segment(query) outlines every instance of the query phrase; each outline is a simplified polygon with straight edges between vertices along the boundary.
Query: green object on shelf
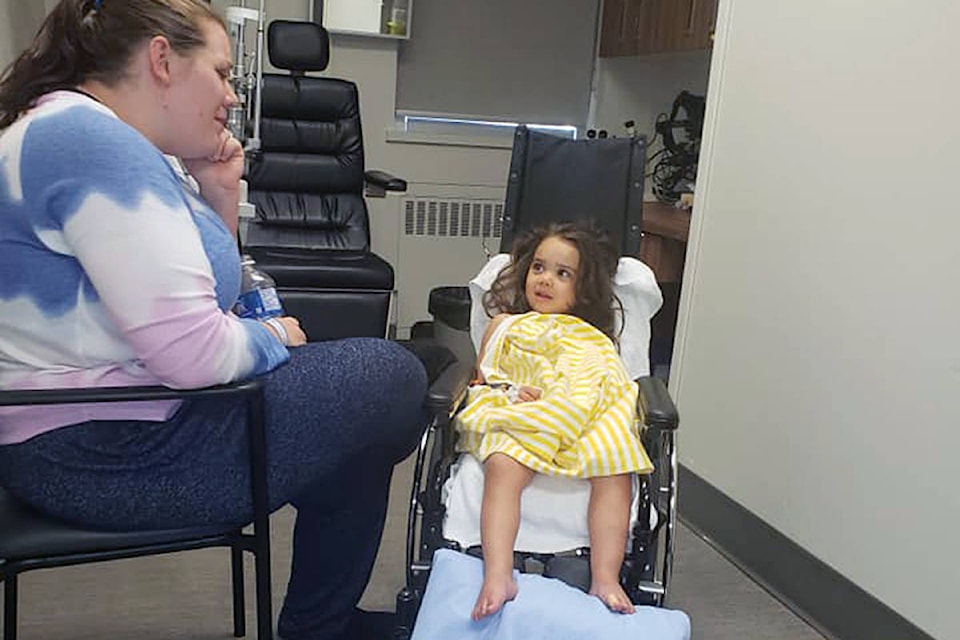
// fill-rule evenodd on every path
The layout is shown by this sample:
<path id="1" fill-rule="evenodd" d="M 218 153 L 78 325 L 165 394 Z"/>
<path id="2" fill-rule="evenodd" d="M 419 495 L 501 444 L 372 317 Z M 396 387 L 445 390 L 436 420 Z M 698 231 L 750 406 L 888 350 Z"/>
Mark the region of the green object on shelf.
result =
<path id="1" fill-rule="evenodd" d="M 403 6 L 394 6 L 391 10 L 390 20 L 387 21 L 386 25 L 388 34 L 393 35 L 406 35 L 407 21 L 407 9 Z"/>

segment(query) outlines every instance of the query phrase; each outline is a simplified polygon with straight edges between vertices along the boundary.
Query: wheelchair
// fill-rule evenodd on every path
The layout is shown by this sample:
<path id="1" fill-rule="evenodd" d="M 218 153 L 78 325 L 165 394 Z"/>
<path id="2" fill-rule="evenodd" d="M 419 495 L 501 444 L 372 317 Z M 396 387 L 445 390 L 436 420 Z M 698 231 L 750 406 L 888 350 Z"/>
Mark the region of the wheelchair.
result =
<path id="1" fill-rule="evenodd" d="M 645 144 L 644 138 L 569 140 L 519 127 L 515 135 L 503 222 L 501 251 L 507 252 L 514 236 L 523 230 L 552 221 L 584 219 L 585 213 L 620 243 L 622 257 L 639 255 Z M 479 556 L 479 498 L 482 494 L 482 471 L 479 462 L 457 451 L 453 419 L 466 398 L 467 384 L 474 363 L 460 361 L 452 369 L 458 381 L 446 407 L 439 411 L 423 436 L 416 455 L 409 507 L 407 533 L 406 584 L 397 596 L 397 639 L 410 637 L 430 573 L 434 552 L 446 548 Z M 672 568 L 677 512 L 677 457 L 675 443 L 678 415 L 662 380 L 648 375 L 649 320 L 659 304 L 637 322 L 640 344 L 630 345 L 643 362 L 627 369 L 639 384 L 638 414 L 642 419 L 641 440 L 656 468 L 652 474 L 636 477 L 629 544 L 620 575 L 623 588 L 635 604 L 663 606 L 667 597 Z M 589 490 L 588 481 L 537 476 L 524 492 L 520 529 L 515 554 L 515 567 L 522 571 L 536 571 L 586 590 L 589 580 L 589 546 L 575 542 L 572 548 L 542 550 L 527 547 L 523 532 L 528 523 L 528 495 L 537 492 L 537 483 L 571 483 L 571 494 L 578 493 L 583 506 L 582 540 L 587 536 L 586 507 Z M 462 522 L 454 524 L 451 514 L 461 508 L 456 503 L 459 484 L 473 487 L 476 527 L 472 536 L 463 534 Z M 474 344 L 479 343 L 478 319 L 486 315 L 475 302 L 482 293 L 483 272 L 471 282 L 470 296 L 462 295 L 465 304 L 472 297 L 471 325 Z M 509 256 L 495 256 L 484 270 L 495 275 Z M 465 468 L 475 477 L 461 482 Z M 551 507 L 545 501 L 536 508 L 549 511 Z M 648 281 L 660 294 L 651 272 Z"/>

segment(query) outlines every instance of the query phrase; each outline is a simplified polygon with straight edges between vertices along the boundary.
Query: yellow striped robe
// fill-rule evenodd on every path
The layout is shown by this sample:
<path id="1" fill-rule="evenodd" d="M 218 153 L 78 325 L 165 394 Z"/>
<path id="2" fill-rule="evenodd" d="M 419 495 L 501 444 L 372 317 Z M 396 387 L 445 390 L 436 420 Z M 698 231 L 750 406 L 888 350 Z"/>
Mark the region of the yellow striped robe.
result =
<path id="1" fill-rule="evenodd" d="M 457 417 L 456 424 L 460 435 L 458 447 L 483 461 L 494 452 L 503 452 L 536 472 L 560 476 L 586 478 L 634 472 L 649 473 L 654 468 L 639 440 L 636 417 L 638 386 L 628 376 L 611 340 L 592 325 L 574 316 L 531 312 L 506 318 L 490 338 L 481 365 L 487 384 L 471 387 L 467 404 Z M 505 387 L 521 385 L 536 387 L 543 391 L 538 401 L 513 404 Z"/>

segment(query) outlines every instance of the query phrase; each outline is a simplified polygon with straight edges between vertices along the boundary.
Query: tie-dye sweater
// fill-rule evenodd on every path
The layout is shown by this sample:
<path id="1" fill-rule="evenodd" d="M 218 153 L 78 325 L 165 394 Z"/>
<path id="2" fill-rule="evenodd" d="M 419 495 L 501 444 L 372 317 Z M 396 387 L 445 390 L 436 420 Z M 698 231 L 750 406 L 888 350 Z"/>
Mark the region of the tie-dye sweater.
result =
<path id="1" fill-rule="evenodd" d="M 0 134 L 0 389 L 149 385 L 160 384 L 178 388 L 196 388 L 241 379 L 272 370 L 290 358 L 287 351 L 266 327 L 255 321 L 239 319 L 229 311 L 240 292 L 240 265 L 235 241 L 221 219 L 151 143 L 102 104 L 75 92 L 57 91 L 41 99 L 36 107 Z M 179 403 L 163 402 L 8 408 L 0 411 L 0 445 L 19 442 L 54 428 L 95 419 L 167 420 Z"/>

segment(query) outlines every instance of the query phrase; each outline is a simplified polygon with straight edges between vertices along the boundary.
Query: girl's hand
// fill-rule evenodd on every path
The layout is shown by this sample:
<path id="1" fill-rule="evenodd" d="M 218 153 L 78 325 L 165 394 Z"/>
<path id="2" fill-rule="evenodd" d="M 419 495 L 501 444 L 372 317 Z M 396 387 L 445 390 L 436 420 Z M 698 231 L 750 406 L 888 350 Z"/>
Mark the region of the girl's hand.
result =
<path id="1" fill-rule="evenodd" d="M 533 402 L 540 399 L 542 395 L 542 390 L 538 388 L 534 387 L 522 385 L 516 388 L 516 398 L 513 403 Z"/>

